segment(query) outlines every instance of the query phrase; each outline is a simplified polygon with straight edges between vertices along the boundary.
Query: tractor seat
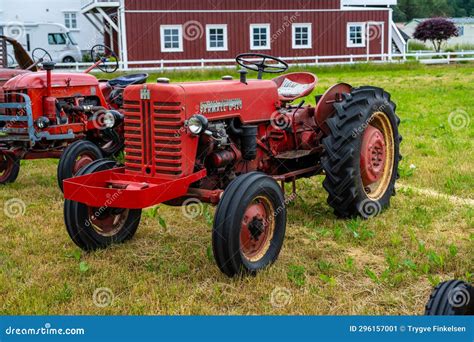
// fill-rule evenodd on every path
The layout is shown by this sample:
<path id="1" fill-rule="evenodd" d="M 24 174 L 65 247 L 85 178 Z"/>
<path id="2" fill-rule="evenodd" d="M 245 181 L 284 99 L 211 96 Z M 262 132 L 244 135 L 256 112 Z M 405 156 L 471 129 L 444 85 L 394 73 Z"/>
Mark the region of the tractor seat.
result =
<path id="1" fill-rule="evenodd" d="M 294 101 L 296 99 L 304 97 L 310 94 L 314 89 L 318 81 L 318 79 L 314 74 L 310 73 L 300 72 L 283 75 L 272 80 L 278 85 L 278 92 L 280 100 L 286 102 Z"/>
<path id="2" fill-rule="evenodd" d="M 142 84 L 146 82 L 149 74 L 143 73 L 140 74 L 134 74 L 118 77 L 108 81 L 108 84 L 113 87 L 122 87 L 124 88 L 130 85 L 135 84 Z"/>

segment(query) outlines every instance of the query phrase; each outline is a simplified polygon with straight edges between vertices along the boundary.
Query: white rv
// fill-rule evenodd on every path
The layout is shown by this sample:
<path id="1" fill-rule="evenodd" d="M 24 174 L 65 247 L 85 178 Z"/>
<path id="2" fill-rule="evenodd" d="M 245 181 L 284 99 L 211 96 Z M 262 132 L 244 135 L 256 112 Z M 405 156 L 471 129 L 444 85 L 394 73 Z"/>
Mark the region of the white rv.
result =
<path id="1" fill-rule="evenodd" d="M 59 63 L 70 63 L 82 61 L 82 53 L 74 38 L 68 28 L 61 24 L 53 23 L 26 23 L 21 26 L 11 27 L 3 30 L 4 34 L 8 35 L 19 41 L 34 59 L 38 57 L 48 59 L 49 55 L 52 61 Z"/>

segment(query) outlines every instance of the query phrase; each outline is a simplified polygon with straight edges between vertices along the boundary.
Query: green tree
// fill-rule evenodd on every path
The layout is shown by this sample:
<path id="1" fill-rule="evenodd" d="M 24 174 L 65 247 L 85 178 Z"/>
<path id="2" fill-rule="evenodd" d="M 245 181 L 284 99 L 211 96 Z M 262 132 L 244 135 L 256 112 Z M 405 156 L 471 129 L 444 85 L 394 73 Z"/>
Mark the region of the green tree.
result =
<path id="1" fill-rule="evenodd" d="M 397 5 L 394 9 L 394 20 L 399 22 L 404 21 L 409 21 L 415 18 L 449 17 L 462 17 L 474 15 L 474 0 L 399 0 Z"/>

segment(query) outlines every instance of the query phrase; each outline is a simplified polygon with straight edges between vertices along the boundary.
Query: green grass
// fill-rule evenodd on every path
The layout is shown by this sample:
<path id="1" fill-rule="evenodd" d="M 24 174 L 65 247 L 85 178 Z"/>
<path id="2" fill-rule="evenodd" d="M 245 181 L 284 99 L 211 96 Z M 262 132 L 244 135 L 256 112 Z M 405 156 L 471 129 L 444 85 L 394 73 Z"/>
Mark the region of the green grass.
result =
<path id="1" fill-rule="evenodd" d="M 377 314 L 420 314 L 433 285 L 442 280 L 457 278 L 473 281 L 474 207 L 444 198 L 420 194 L 411 187 L 433 190 L 443 194 L 473 199 L 474 139 L 474 65 L 431 67 L 411 64 L 406 65 L 311 68 L 321 78 L 316 93 L 321 93 L 333 83 L 343 81 L 356 86 L 368 84 L 383 87 L 393 95 L 402 121 L 401 131 L 404 137 L 401 170 L 403 187 L 392 201 L 392 208 L 371 221 L 336 219 L 327 204 L 321 176 L 298 181 L 298 199 L 289 205 L 287 235 L 280 258 L 274 266 L 255 277 L 229 280 L 219 272 L 212 258 L 211 245 L 211 227 L 213 208 L 207 206 L 202 216 L 190 221 L 184 218 L 180 208 L 161 206 L 145 214 L 137 234 L 131 242 L 93 253 L 83 253 L 71 242 L 64 228 L 62 212 L 63 200 L 55 181 L 57 161 L 24 161 L 18 182 L 0 190 L 0 210 L 11 198 L 21 199 L 26 205 L 25 214 L 12 219 L 0 212 L 0 314 Z M 223 74 L 238 75 L 234 69 L 222 71 L 188 72 L 156 74 L 150 77 L 167 76 L 173 81 L 217 79 Z M 94 304 L 93 295 L 100 288 L 109 288 L 114 299 L 110 306 L 100 307 Z M 457 129 L 450 124 L 449 115 L 468 118 L 471 125 Z M 307 100 L 314 104 L 313 96 Z"/>

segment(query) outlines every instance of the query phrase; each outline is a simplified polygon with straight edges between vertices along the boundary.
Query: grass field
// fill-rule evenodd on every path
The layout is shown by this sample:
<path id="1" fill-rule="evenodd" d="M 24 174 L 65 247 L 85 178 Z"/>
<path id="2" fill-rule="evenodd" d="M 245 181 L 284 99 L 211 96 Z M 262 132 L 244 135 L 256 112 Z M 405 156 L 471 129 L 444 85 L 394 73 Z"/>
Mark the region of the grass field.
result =
<path id="1" fill-rule="evenodd" d="M 356 86 L 369 84 L 386 88 L 397 102 L 403 137 L 400 188 L 390 210 L 369 221 L 336 219 L 326 203 L 326 194 L 321 185 L 323 177 L 298 181 L 299 198 L 290 205 L 286 240 L 280 258 L 273 267 L 255 277 L 231 280 L 220 274 L 213 260 L 211 249 L 211 225 L 213 208 L 206 206 L 200 218 L 190 221 L 183 216 L 180 208 L 158 207 L 157 212 L 147 211 L 137 234 L 131 242 L 105 250 L 88 254 L 80 251 L 69 238 L 63 224 L 63 199 L 56 182 L 56 160 L 24 161 L 17 183 L 0 188 L 0 314 L 318 314 L 373 314 L 378 315 L 421 314 L 432 286 L 443 280 L 454 278 L 474 281 L 474 115 L 474 65 L 431 67 L 412 64 L 403 66 L 370 66 L 312 69 L 320 78 L 317 94 L 335 82 L 344 81 Z M 228 71 L 165 73 L 172 81 L 217 79 L 223 73 L 237 73 Z M 13 205 L 17 198 L 27 205 L 23 214 L 7 216 L 2 208 Z"/>

